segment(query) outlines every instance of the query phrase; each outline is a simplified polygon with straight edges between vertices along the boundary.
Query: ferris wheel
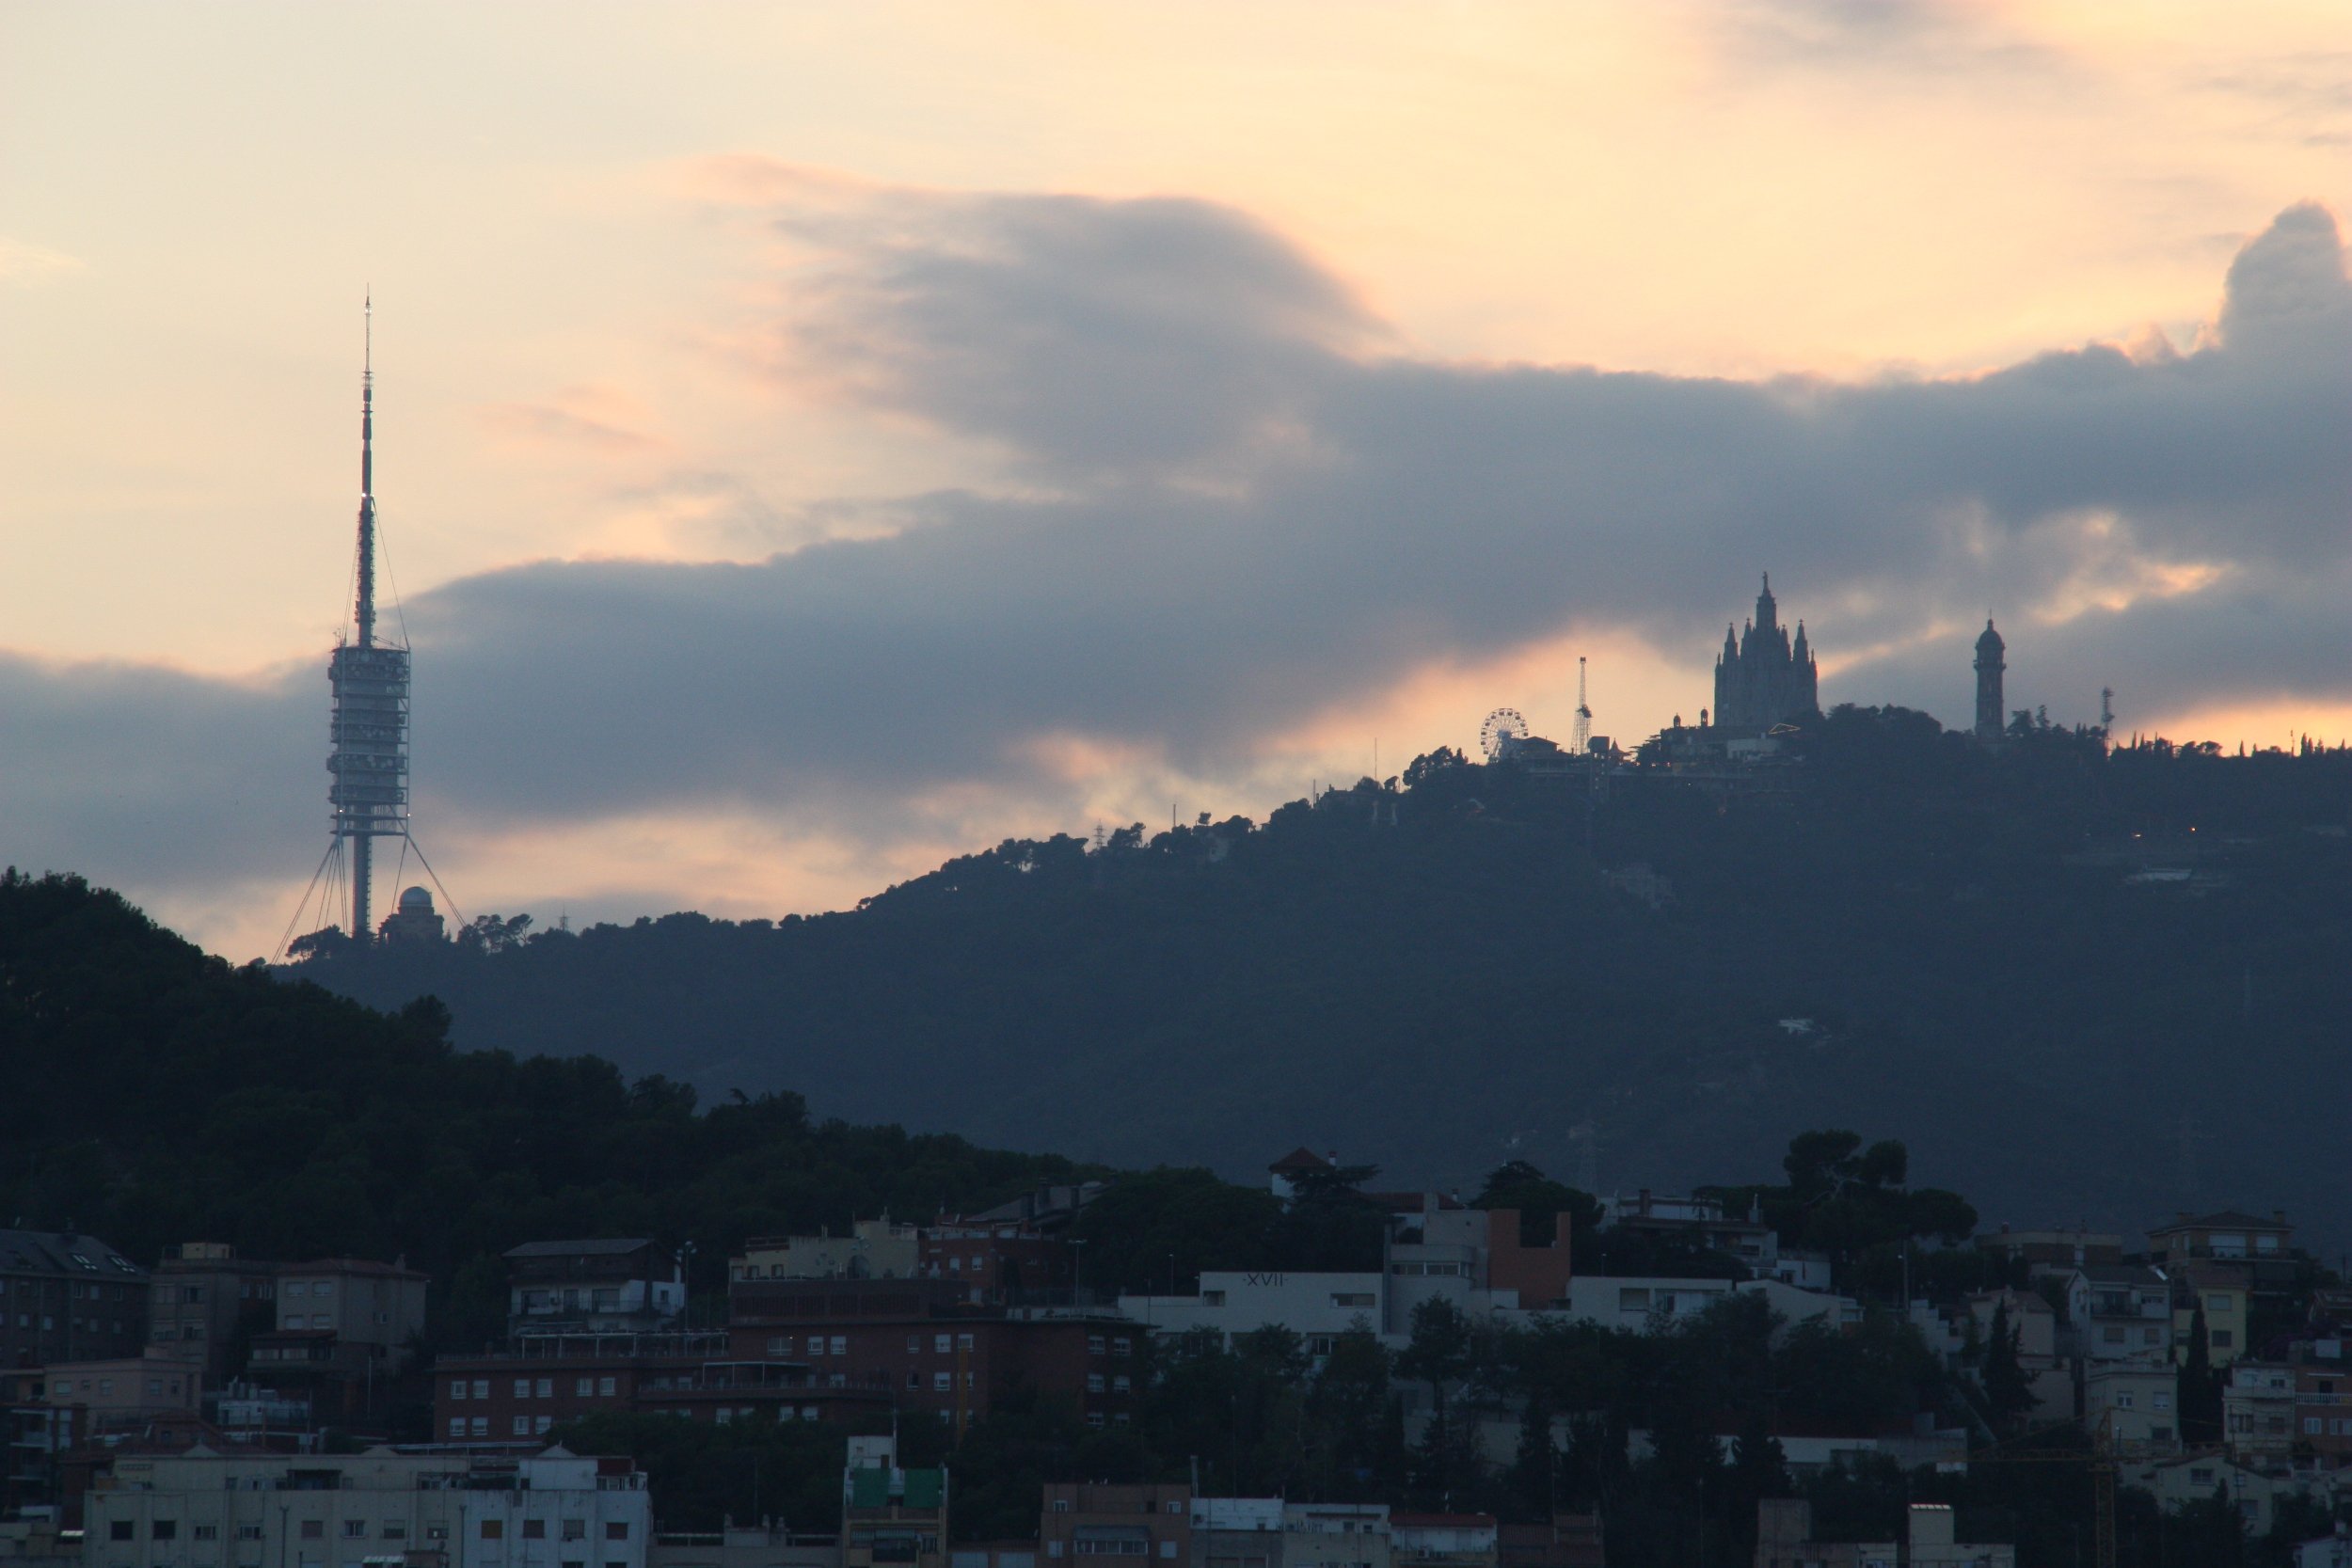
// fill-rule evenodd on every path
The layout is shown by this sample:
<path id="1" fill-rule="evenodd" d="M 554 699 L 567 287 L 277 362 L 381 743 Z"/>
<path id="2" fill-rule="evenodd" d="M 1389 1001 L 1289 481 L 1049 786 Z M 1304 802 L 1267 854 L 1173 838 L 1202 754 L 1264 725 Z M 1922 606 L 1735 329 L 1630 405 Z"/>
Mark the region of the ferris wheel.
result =
<path id="1" fill-rule="evenodd" d="M 1531 733 L 1528 721 L 1518 710 L 1508 707 L 1495 709 L 1486 718 L 1480 731 L 1480 747 L 1486 759 L 1491 762 L 1506 756 L 1514 746 Z"/>

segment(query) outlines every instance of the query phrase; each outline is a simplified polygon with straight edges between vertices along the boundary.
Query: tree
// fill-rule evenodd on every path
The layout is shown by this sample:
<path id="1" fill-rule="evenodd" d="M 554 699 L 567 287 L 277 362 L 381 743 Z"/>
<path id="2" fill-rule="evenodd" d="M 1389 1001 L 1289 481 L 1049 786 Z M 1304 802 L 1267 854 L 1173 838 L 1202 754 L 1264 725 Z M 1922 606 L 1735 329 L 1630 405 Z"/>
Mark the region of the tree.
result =
<path id="1" fill-rule="evenodd" d="M 1549 1520 L 1556 1505 L 1561 1455 L 1553 1433 L 1554 1412 L 1550 1398 L 1541 1383 L 1529 1390 L 1522 1407 L 1520 1429 L 1516 1454 L 1506 1480 L 1510 1496 L 1526 1519 Z"/>
<path id="2" fill-rule="evenodd" d="M 1997 1428 L 2011 1430 L 2020 1418 L 2034 1407 L 2036 1400 L 2021 1363 L 2019 1347 L 2023 1328 L 2010 1325 L 2007 1299 L 1997 1302 L 1985 1345 L 1980 1379 Z"/>
<path id="3" fill-rule="evenodd" d="M 1550 1246 L 1556 1239 L 1557 1216 L 1564 1213 L 1570 1217 L 1570 1258 L 1581 1260 L 1593 1257 L 1604 1211 L 1597 1197 L 1553 1180 L 1530 1162 L 1515 1159 L 1488 1173 L 1470 1207 L 1482 1210 L 1510 1209 L 1520 1212 L 1520 1244 L 1531 1246 Z"/>
<path id="4" fill-rule="evenodd" d="M 2192 1315 L 2185 1355 L 2177 1374 L 2176 1398 L 2183 1444 L 2191 1448 L 2214 1447 L 2222 1442 L 2223 1402 L 2222 1379 L 2211 1364 L 2206 1320 L 2201 1299 Z"/>

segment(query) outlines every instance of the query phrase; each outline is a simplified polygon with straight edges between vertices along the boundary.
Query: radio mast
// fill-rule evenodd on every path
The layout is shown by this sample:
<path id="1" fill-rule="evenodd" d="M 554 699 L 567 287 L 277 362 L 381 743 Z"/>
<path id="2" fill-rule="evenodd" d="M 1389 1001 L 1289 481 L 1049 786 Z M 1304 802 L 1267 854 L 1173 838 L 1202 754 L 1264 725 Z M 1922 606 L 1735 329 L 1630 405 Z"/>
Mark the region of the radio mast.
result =
<path id="1" fill-rule="evenodd" d="M 377 640 L 375 588 L 376 516 L 373 484 L 372 297 L 366 306 L 367 338 L 363 367 L 360 480 L 355 578 L 357 588 L 351 636 L 335 649 L 329 664 L 332 751 L 328 759 L 332 832 L 337 844 L 348 843 L 351 857 L 350 935 L 359 942 L 371 939 L 372 843 L 378 837 L 406 838 L 408 832 L 408 730 L 410 697 L 410 650 L 405 645 Z"/>

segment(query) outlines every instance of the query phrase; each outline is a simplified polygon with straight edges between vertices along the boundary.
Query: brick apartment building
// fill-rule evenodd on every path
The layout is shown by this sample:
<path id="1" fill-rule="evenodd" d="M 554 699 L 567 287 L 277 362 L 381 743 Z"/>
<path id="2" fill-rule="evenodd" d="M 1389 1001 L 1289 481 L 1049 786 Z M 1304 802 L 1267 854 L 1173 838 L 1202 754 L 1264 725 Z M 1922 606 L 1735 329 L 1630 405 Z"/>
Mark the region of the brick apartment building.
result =
<path id="1" fill-rule="evenodd" d="M 600 1412 L 661 1412 L 713 1422 L 834 1419 L 871 1411 L 886 1417 L 890 1401 L 872 1390 L 825 1387 L 803 1360 L 735 1354 L 725 1331 L 634 1335 L 534 1335 L 516 1338 L 508 1352 L 437 1360 L 433 1375 L 434 1433 L 437 1441 L 473 1444 L 530 1444 L 568 1421 Z"/>
<path id="2" fill-rule="evenodd" d="M 84 1233 L 0 1230 L 0 1368 L 41 1366 L 52 1362 L 110 1360 L 139 1356 L 144 1344 L 149 1274 L 101 1239 Z"/>
<path id="3" fill-rule="evenodd" d="M 922 1230 L 919 1244 L 919 1273 L 922 1277 L 962 1284 L 976 1302 L 1000 1304 L 1070 1293 L 1074 1282 L 1073 1250 L 1063 1237 L 1047 1234 L 1032 1223 L 943 1216 Z"/>
<path id="4" fill-rule="evenodd" d="M 806 1362 L 823 1388 L 884 1394 L 895 1408 L 932 1411 L 961 1428 L 1018 1388 L 1064 1402 L 1093 1427 L 1131 1421 L 1137 1403 L 1136 1351 L 1146 1328 L 1108 1309 L 982 1307 L 970 1303 L 968 1288 L 946 1279 L 739 1280 L 730 1291 L 731 1337 L 737 1359 L 792 1358 Z"/>

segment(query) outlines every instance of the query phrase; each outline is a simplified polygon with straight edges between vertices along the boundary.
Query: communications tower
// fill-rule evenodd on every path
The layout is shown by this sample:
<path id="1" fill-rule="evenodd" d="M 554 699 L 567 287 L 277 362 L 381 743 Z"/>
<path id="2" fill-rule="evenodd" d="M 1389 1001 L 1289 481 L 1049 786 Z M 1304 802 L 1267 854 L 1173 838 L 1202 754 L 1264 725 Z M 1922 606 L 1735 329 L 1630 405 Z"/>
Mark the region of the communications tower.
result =
<path id="1" fill-rule="evenodd" d="M 348 845 L 350 855 L 350 935 L 364 942 L 371 935 L 370 904 L 373 840 L 408 837 L 408 729 L 410 696 L 410 652 L 405 643 L 378 641 L 375 589 L 376 522 L 373 472 L 372 298 L 367 304 L 354 618 L 350 630 L 341 636 L 329 662 L 332 749 L 326 762 L 334 845 Z"/>
<path id="2" fill-rule="evenodd" d="M 1578 703 L 1575 712 L 1573 734 L 1573 753 L 1581 758 L 1590 752 L 1592 714 L 1586 696 L 1586 659 L 1584 656 L 1579 656 Z"/>

